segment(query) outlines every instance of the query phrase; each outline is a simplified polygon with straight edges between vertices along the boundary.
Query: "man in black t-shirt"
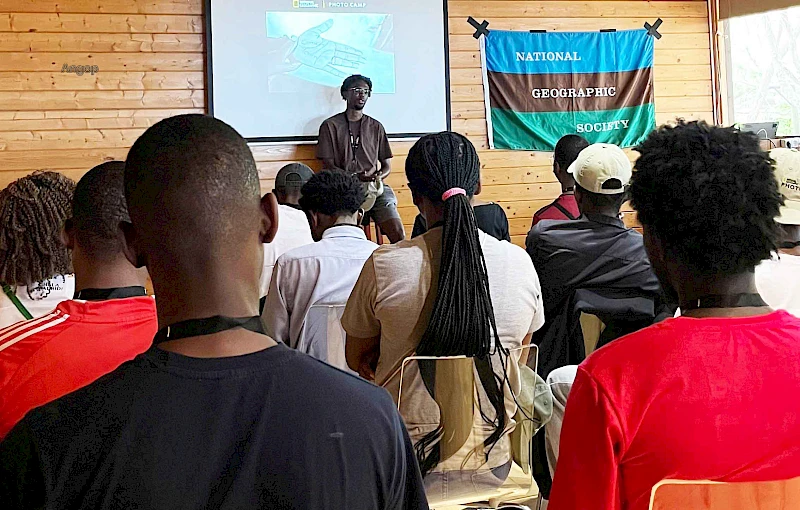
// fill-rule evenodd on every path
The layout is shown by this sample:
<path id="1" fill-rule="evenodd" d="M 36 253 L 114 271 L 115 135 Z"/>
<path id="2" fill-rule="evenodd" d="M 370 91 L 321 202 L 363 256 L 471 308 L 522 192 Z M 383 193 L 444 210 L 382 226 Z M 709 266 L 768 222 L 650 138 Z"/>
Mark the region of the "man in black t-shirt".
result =
<path id="1" fill-rule="evenodd" d="M 264 333 L 257 314 L 263 243 L 273 239 L 277 229 L 277 202 L 270 193 L 261 200 L 257 168 L 244 138 L 223 122 L 203 115 L 183 115 L 161 121 L 146 131 L 131 148 L 125 164 L 125 191 L 131 222 L 123 224 L 126 257 L 137 266 L 147 265 L 158 297 L 159 331 L 150 350 L 88 386 L 29 413 L 0 444 L 0 500 L 3 508 L 139 508 L 392 509 L 427 509 L 423 484 L 409 437 L 387 392 L 274 341 Z"/>
<path id="2" fill-rule="evenodd" d="M 364 114 L 363 110 L 372 92 L 372 83 L 369 78 L 359 75 L 347 77 L 341 88 L 341 96 L 347 103 L 346 111 L 324 121 L 320 127 L 316 156 L 323 162 L 323 168 L 328 170 L 339 169 L 355 174 L 364 182 L 368 200 L 366 222 L 372 217 L 393 244 L 406 238 L 401 219 L 397 210 L 397 199 L 392 189 L 383 182 L 391 171 L 390 161 L 392 153 L 385 130 L 380 122 Z M 376 190 L 382 187 L 382 192 L 376 196 Z"/>

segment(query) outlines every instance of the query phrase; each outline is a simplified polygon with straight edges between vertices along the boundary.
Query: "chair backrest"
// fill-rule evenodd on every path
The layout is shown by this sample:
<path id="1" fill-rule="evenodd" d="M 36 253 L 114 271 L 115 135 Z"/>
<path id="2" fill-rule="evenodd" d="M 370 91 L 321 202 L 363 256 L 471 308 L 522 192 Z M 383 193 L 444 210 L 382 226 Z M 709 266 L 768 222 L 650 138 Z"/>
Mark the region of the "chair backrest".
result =
<path id="1" fill-rule="evenodd" d="M 341 319 L 345 308 L 345 304 L 334 304 L 330 305 L 315 305 L 311 306 L 305 318 L 296 349 L 313 356 L 335 367 L 350 373 L 355 373 L 348 368 L 345 357 L 345 342 L 346 334 L 341 324 Z"/>
<path id="2" fill-rule="evenodd" d="M 800 508 L 800 477 L 788 480 L 776 481 L 726 483 L 707 481 L 664 480 L 655 485 L 651 493 L 650 510 L 786 510 Z"/>
<path id="3" fill-rule="evenodd" d="M 595 315 L 583 312 L 580 312 L 580 324 L 583 335 L 585 352 L 585 356 L 589 356 L 596 348 L 602 334 L 606 327 L 599 317 Z"/>
<path id="4" fill-rule="evenodd" d="M 438 405 L 440 414 L 440 424 L 443 432 L 440 444 L 441 462 L 461 451 L 468 439 L 481 408 L 486 408 L 487 402 L 481 403 L 474 360 L 463 356 L 436 357 L 430 356 L 409 356 L 403 360 L 400 369 L 400 381 L 397 404 L 399 410 L 404 417 L 418 410 L 416 404 L 404 406 L 404 398 L 408 399 L 408 392 L 427 392 Z M 524 359 L 530 358 L 535 368 L 538 356 L 538 348 L 534 345 L 528 345 L 509 350 L 509 362 L 521 362 L 520 371 L 524 366 Z M 521 400 L 523 396 L 530 400 L 525 410 L 518 411 L 519 427 L 523 426 L 522 416 L 531 417 L 537 389 L 534 382 L 534 387 L 524 394 L 519 387 L 513 391 Z M 524 436 L 524 441 L 531 442 L 535 429 Z M 530 382 L 530 378 L 526 378 L 520 373 L 520 381 Z M 483 443 L 479 442 L 470 447 L 479 447 Z M 521 447 L 529 451 L 530 445 Z M 530 423 L 523 424 L 530 429 Z M 535 378 L 535 370 L 530 374 Z M 503 383 L 509 386 L 509 380 Z"/>

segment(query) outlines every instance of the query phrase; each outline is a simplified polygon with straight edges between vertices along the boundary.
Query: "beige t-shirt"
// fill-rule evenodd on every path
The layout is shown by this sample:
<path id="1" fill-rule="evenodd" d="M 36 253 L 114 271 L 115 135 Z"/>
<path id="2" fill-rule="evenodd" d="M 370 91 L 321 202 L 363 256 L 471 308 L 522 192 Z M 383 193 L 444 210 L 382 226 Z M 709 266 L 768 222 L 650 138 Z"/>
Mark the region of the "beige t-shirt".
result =
<path id="1" fill-rule="evenodd" d="M 377 249 L 367 261 L 349 299 L 341 322 L 348 335 L 360 338 L 380 337 L 380 355 L 374 381 L 388 390 L 397 402 L 400 383 L 400 370 L 403 359 L 413 354 L 427 326 L 436 295 L 443 228 L 436 228 L 414 239 Z M 479 236 L 487 267 L 490 290 L 500 342 L 507 349 L 520 348 L 524 338 L 545 324 L 539 279 L 530 258 L 524 250 L 505 241 L 500 241 L 480 231 Z M 415 364 L 410 371 L 403 374 L 404 390 L 400 410 L 414 443 L 439 425 L 439 407 L 427 392 Z M 466 459 L 459 455 L 437 466 L 437 470 L 491 468 L 504 464 L 510 460 L 510 442 L 507 436 L 514 427 L 513 417 L 517 407 L 512 394 L 507 391 L 505 397 L 507 421 L 506 434 L 492 450 L 487 467 L 481 457 L 473 455 Z M 511 393 L 519 395 L 519 376 L 517 362 L 520 353 L 516 350 L 506 364 Z M 473 438 L 467 445 L 478 445 L 492 432 L 492 426 L 483 423 L 479 415 L 473 427 Z M 503 371 L 498 354 L 492 357 L 492 368 L 500 375 Z M 482 403 L 487 402 L 482 386 L 475 376 Z"/>

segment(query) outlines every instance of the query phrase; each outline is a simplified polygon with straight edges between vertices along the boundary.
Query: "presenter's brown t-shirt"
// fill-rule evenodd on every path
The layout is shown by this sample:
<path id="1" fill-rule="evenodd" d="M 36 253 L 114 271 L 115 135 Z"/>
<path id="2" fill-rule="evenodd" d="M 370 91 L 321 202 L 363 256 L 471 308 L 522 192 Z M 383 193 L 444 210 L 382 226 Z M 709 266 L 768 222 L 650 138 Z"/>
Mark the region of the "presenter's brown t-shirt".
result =
<path id="1" fill-rule="evenodd" d="M 393 158 L 387 135 L 384 128 L 380 122 L 364 114 L 360 123 L 360 143 L 354 158 L 350 135 L 351 130 L 354 136 L 359 136 L 359 123 L 350 123 L 351 129 L 348 129 L 348 121 L 345 113 L 340 113 L 324 121 L 319 129 L 319 139 L 316 151 L 317 158 L 321 160 L 332 159 L 336 168 L 356 173 L 361 173 L 378 169 L 378 161 Z"/>

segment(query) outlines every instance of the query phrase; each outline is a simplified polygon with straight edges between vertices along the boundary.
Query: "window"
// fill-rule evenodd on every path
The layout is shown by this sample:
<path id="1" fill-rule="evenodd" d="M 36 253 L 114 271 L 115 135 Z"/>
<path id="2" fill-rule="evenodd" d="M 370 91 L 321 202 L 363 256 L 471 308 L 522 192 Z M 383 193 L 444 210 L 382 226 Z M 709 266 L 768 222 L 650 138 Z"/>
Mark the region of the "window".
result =
<path id="1" fill-rule="evenodd" d="M 800 135 L 800 7 L 793 7 L 788 9 L 757 14 L 730 19 L 727 23 L 728 45 L 728 63 L 730 90 L 733 96 L 732 106 L 733 122 L 738 123 L 779 121 L 778 136 Z"/>

